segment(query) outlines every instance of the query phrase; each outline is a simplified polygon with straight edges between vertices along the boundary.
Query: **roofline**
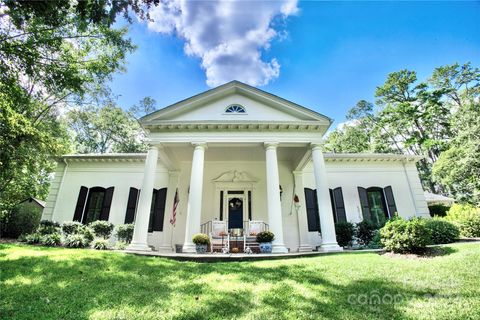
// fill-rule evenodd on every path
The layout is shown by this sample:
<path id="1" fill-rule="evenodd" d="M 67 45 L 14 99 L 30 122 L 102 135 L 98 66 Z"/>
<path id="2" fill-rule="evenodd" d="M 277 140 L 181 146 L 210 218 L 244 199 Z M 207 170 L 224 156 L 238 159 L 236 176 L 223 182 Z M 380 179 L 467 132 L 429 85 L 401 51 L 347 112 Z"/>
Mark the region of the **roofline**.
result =
<path id="1" fill-rule="evenodd" d="M 330 160 L 366 160 L 370 159 L 383 160 L 395 160 L 418 161 L 424 158 L 423 156 L 400 154 L 376 153 L 342 153 L 324 152 L 324 158 Z M 91 153 L 87 154 L 69 154 L 58 157 L 61 159 L 131 159 L 145 159 L 147 154 L 145 153 L 110 153 L 100 154 Z"/>
<path id="2" fill-rule="evenodd" d="M 140 118 L 139 121 L 142 125 L 148 116 L 148 119 L 155 114 L 171 109 L 181 104 L 212 93 L 215 91 L 220 91 L 222 89 L 235 84 L 245 87 L 260 94 L 266 95 L 292 105 L 303 110 L 314 114 L 325 119 L 329 122 L 329 128 L 334 121 L 335 120 L 325 115 L 311 109 L 303 106 L 291 101 L 266 91 L 257 88 L 237 80 L 234 80 L 221 85 L 207 90 L 184 99 L 169 105 L 161 109 L 155 111 L 151 113 Z"/>
<path id="3" fill-rule="evenodd" d="M 424 158 L 424 156 L 413 155 L 403 154 L 378 153 L 341 153 L 327 152 L 323 154 L 325 159 L 340 160 L 366 160 L 370 159 L 381 160 L 399 160 L 414 161 L 416 162 Z"/>

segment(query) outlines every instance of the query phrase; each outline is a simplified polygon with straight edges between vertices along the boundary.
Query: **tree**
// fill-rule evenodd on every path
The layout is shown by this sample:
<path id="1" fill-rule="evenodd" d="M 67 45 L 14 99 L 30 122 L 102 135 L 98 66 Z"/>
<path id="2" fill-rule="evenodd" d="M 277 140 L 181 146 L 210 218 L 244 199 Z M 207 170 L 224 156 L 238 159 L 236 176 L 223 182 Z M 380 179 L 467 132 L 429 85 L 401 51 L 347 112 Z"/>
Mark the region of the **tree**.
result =
<path id="1" fill-rule="evenodd" d="M 480 69 L 471 67 L 470 62 L 461 66 L 457 64 L 437 68 L 432 75 L 431 81 L 434 86 L 444 88 L 446 92 L 446 99 L 445 103 L 451 105 L 456 111 L 452 117 L 451 126 L 453 134 L 448 150 L 442 153 L 433 167 L 433 176 L 435 180 L 446 186 L 447 190 L 459 200 L 471 203 L 480 206 L 480 200 L 480 85 Z"/>
<path id="2" fill-rule="evenodd" d="M 354 107 L 349 110 L 346 117 L 347 121 L 343 126 L 338 128 L 328 135 L 325 145 L 325 150 L 334 152 L 357 153 L 371 151 L 372 144 L 371 137 L 371 131 L 374 121 L 373 108 L 373 104 L 364 100 L 360 100 Z"/>
<path id="3" fill-rule="evenodd" d="M 137 119 L 139 119 L 144 116 L 148 114 L 152 113 L 157 110 L 156 105 L 156 101 L 152 98 L 148 96 L 140 100 L 138 104 L 134 105 L 130 108 L 128 112 L 134 117 Z"/>
<path id="4" fill-rule="evenodd" d="M 84 109 L 72 110 L 67 115 L 68 122 L 70 127 L 73 131 L 76 147 L 76 151 L 82 153 L 102 153 L 113 152 L 128 153 L 145 151 L 146 147 L 143 143 L 144 134 L 139 124 L 131 114 L 112 104 L 109 104 L 103 107 L 91 107 Z"/>
<path id="5" fill-rule="evenodd" d="M 432 191 L 441 191 L 443 187 L 434 183 L 431 176 L 431 166 L 438 158 L 441 152 L 445 150 L 451 133 L 450 128 L 450 107 L 442 102 L 442 98 L 445 92 L 443 88 L 431 88 L 424 82 L 418 83 L 416 73 L 408 70 L 402 70 L 388 75 L 386 82 L 376 90 L 377 103 L 381 108 L 379 112 L 375 133 L 377 137 L 389 141 L 391 145 L 396 147 L 399 152 L 427 156 L 418 162 L 418 167 L 424 186 Z"/>
<path id="6" fill-rule="evenodd" d="M 143 17 L 145 12 L 141 4 L 145 3 L 147 9 L 158 1 L 138 1 L 134 0 L 112 1 L 24 1 L 0 0 L 0 167 L 0 210 L 7 208 L 22 199 L 31 196 L 45 198 L 48 185 L 47 181 L 54 165 L 53 158 L 70 150 L 66 129 L 58 117 L 70 104 L 81 106 L 88 97 L 91 92 L 103 87 L 112 74 L 123 69 L 125 56 L 135 48 L 130 41 L 125 38 L 126 29 L 115 29 L 111 28 L 117 14 L 122 12 L 126 17 L 131 9 Z"/>

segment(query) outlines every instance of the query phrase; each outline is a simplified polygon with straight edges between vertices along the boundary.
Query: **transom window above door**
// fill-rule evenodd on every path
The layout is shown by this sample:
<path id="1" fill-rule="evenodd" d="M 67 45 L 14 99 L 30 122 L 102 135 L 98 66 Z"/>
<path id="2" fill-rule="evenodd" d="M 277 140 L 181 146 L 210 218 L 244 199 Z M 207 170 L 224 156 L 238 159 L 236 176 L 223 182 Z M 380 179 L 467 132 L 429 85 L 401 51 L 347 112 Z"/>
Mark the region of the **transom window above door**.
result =
<path id="1" fill-rule="evenodd" d="M 225 113 L 234 114 L 245 114 L 246 112 L 245 108 L 243 106 L 236 104 L 234 104 L 229 106 L 225 109 Z"/>

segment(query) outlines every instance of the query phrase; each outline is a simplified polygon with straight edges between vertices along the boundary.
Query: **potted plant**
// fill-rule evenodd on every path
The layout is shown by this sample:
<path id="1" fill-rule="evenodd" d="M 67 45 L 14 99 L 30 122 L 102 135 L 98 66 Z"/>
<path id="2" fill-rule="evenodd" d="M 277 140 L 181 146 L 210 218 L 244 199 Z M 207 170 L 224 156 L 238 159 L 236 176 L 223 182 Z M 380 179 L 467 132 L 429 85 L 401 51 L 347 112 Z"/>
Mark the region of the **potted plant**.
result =
<path id="1" fill-rule="evenodd" d="M 208 235 L 200 233 L 199 234 L 195 234 L 192 239 L 193 242 L 196 246 L 196 253 L 198 254 L 202 254 L 206 253 L 209 243 L 210 245 L 210 240 Z"/>
<path id="2" fill-rule="evenodd" d="M 272 232 L 268 231 L 261 231 L 263 232 L 259 232 L 256 236 L 256 240 L 259 244 L 261 254 L 262 253 L 271 253 L 272 251 L 272 242 L 274 239 L 274 235 Z"/>

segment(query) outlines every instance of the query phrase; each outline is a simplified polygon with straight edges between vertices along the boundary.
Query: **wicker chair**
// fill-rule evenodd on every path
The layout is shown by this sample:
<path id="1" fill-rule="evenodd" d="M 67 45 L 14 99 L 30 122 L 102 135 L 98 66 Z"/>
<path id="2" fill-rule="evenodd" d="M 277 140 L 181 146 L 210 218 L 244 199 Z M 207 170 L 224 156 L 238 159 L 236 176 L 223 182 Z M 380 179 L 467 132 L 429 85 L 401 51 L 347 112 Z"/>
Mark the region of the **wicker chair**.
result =
<path id="1" fill-rule="evenodd" d="M 225 221 L 212 221 L 212 230 L 209 235 L 210 239 L 210 249 L 212 253 L 215 249 L 219 249 L 221 252 L 223 248 L 225 248 L 229 251 L 229 245 L 230 241 L 228 232 L 227 227 L 227 222 Z"/>
<path id="2" fill-rule="evenodd" d="M 246 248 L 254 249 L 258 249 L 259 251 L 259 244 L 256 240 L 256 235 L 260 232 L 265 231 L 265 225 L 263 221 L 248 221 L 247 228 L 246 232 L 244 232 L 244 252 L 246 252 Z"/>

